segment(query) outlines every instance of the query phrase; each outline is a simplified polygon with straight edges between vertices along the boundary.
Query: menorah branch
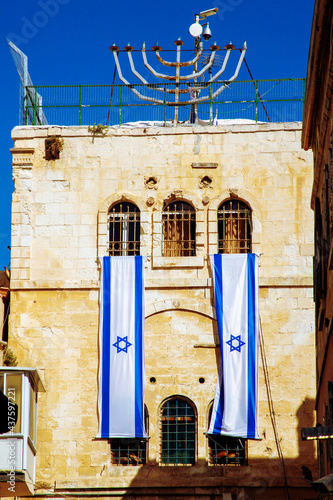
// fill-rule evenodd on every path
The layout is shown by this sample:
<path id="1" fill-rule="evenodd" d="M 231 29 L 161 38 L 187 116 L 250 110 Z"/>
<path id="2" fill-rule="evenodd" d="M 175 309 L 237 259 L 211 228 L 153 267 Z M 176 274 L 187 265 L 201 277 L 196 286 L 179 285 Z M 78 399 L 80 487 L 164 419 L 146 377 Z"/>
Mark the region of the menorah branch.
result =
<path id="1" fill-rule="evenodd" d="M 225 47 L 226 51 L 224 58 L 219 57 L 221 67 L 213 76 L 211 69 L 215 64 L 217 51 L 221 48 L 215 43 L 210 47 L 211 51 L 208 60 L 208 56 L 203 59 L 201 70 L 197 71 L 197 66 L 203 54 L 203 44 L 198 42 L 199 37 L 195 34 L 195 56 L 190 60 L 181 62 L 181 48 L 184 43 L 181 39 L 176 40 L 177 51 L 176 62 L 168 61 L 161 57 L 160 52 L 162 49 L 159 45 L 155 44 L 152 49 L 155 53 L 158 62 L 165 66 L 175 69 L 175 75 L 164 74 L 155 70 L 149 63 L 147 57 L 145 44 L 143 44 L 141 51 L 143 63 L 152 75 L 158 79 L 174 83 L 174 88 L 168 88 L 167 84 L 157 84 L 149 83 L 140 73 L 136 68 L 134 62 L 131 52 L 135 49 L 128 44 L 124 49 L 128 56 L 129 65 L 134 76 L 148 89 L 164 93 L 164 99 L 160 99 L 143 94 L 138 90 L 124 77 L 122 73 L 118 56 L 119 48 L 115 45 L 109 48 L 113 53 L 116 66 L 120 80 L 138 97 L 142 100 L 163 105 L 165 109 L 170 106 L 175 108 L 173 121 L 175 126 L 178 122 L 179 106 L 191 105 L 190 123 L 197 123 L 197 104 L 209 101 L 211 102 L 237 78 L 247 49 L 246 43 L 244 43 L 234 74 L 227 80 L 221 82 L 217 80 L 225 71 L 227 67 L 231 53 L 235 48 L 231 42 Z M 181 75 L 181 69 L 189 66 L 193 66 L 193 72 L 185 75 Z M 197 82 L 208 70 L 211 77 L 205 82 Z M 180 94 L 188 93 L 191 98 L 184 100 L 180 100 Z M 209 87 L 209 93 L 199 97 L 199 93 Z M 174 101 L 167 100 L 167 95 L 174 94 Z M 212 85 L 215 81 L 219 87 L 213 92 Z M 181 88 L 181 82 L 187 81 L 187 88 Z M 210 120 L 212 117 L 212 111 L 210 108 Z M 193 86 L 188 82 L 193 80 Z"/>

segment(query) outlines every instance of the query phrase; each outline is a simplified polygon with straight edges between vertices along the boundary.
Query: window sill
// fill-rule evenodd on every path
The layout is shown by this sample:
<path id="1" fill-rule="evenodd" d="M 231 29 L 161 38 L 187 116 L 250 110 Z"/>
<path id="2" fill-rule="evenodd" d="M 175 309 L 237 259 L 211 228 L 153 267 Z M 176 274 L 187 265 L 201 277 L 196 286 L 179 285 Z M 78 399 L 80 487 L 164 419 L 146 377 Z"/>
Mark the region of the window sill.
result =
<path id="1" fill-rule="evenodd" d="M 208 463 L 208 466 L 211 467 L 244 467 L 246 466 L 245 462 L 244 464 L 240 463 L 222 463 L 220 464 Z"/>
<path id="2" fill-rule="evenodd" d="M 159 463 L 159 466 L 162 467 L 192 467 L 196 464 L 192 464 L 174 463 Z"/>
<path id="3" fill-rule="evenodd" d="M 139 463 L 135 464 L 129 463 L 111 463 L 111 466 L 114 467 L 141 467 L 147 464 L 144 463 Z"/>
<path id="4" fill-rule="evenodd" d="M 204 256 L 180 257 L 157 257 L 153 256 L 152 261 L 153 268 L 193 268 L 204 267 Z"/>

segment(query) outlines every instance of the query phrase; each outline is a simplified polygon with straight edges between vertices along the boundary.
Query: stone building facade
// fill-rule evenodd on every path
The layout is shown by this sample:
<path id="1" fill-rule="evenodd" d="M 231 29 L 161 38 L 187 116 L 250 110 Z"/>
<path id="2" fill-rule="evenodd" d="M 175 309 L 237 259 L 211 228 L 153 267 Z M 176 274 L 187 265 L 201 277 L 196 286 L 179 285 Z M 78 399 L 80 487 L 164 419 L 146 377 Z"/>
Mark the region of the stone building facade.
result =
<path id="1" fill-rule="evenodd" d="M 85 127 L 18 127 L 13 130 L 13 173 L 15 184 L 12 209 L 11 292 L 9 342 L 21 366 L 37 368 L 46 391 L 38 396 L 35 493 L 42 495 L 119 498 L 129 494 L 134 498 L 269 499 L 309 499 L 314 495 L 301 475 L 302 464 L 315 471 L 316 452 L 313 443 L 301 441 L 300 428 L 314 425 L 314 310 L 312 292 L 313 214 L 309 205 L 312 182 L 312 155 L 300 149 L 301 123 L 279 123 L 202 127 L 138 128 L 112 127 L 103 135 L 93 134 Z M 99 278 L 98 256 L 134 251 L 135 244 L 141 255 L 147 255 L 145 274 L 146 306 L 145 346 L 146 364 L 146 419 L 149 424 L 149 442 L 120 443 L 97 439 Z M 260 312 L 262 329 L 259 380 L 260 441 L 224 443 L 208 441 L 206 432 L 218 374 L 219 348 L 208 254 L 235 251 L 260 253 Z M 180 459 L 176 465 L 165 459 L 171 449 L 160 444 L 167 420 L 165 410 L 176 406 L 187 412 L 184 425 L 194 443 L 189 461 Z M 180 216 L 181 221 L 172 237 L 173 218 Z M 53 140 L 59 151 L 49 150 Z M 176 430 L 172 437 L 180 440 Z"/>

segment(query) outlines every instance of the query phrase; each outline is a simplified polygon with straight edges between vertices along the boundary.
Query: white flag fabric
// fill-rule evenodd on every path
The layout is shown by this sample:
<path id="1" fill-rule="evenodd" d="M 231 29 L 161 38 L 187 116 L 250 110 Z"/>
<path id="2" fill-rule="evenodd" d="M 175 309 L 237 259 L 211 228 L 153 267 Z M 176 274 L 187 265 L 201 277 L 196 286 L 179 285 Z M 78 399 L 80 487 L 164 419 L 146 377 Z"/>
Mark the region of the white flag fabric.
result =
<path id="1" fill-rule="evenodd" d="M 259 258 L 256 254 L 219 254 L 210 256 L 214 287 L 215 303 L 221 353 L 221 363 L 219 371 L 219 375 L 208 434 L 215 434 L 254 439 L 259 439 L 258 428 L 258 384 L 259 306 L 259 282 L 258 278 Z"/>
<path id="2" fill-rule="evenodd" d="M 102 438 L 123 437 L 147 437 L 144 425 L 144 401 L 145 379 L 144 346 L 144 258 L 140 256 L 127 257 L 101 257 L 100 320 L 99 340 L 100 348 L 99 383 L 99 396 L 98 400 L 99 416 L 99 426 L 98 437 Z"/>

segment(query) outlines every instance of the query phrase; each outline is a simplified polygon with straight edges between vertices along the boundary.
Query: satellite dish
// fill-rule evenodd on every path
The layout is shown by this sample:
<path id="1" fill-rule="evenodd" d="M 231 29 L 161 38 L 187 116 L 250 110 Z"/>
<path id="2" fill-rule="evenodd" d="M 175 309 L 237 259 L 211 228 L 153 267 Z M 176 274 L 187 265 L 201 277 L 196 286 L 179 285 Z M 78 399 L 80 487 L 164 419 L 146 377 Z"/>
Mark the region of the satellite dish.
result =
<path id="1" fill-rule="evenodd" d="M 201 35 L 203 30 L 202 26 L 198 23 L 194 23 L 190 26 L 189 31 L 189 33 L 194 37 L 196 38 L 200 36 Z"/>

